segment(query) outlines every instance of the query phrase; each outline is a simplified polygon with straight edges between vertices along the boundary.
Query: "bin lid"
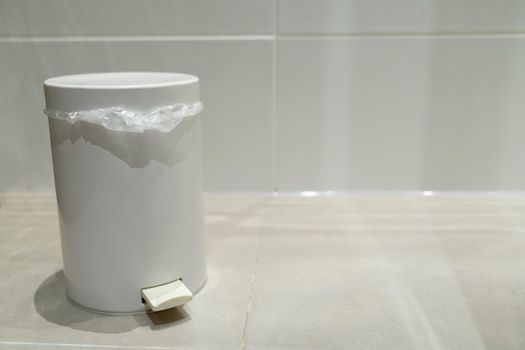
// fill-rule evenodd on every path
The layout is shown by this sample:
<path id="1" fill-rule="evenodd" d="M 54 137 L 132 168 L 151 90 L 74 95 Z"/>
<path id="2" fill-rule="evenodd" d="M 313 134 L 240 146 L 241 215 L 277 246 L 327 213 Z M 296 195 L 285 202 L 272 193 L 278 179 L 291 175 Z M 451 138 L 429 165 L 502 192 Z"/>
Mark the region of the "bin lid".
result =
<path id="1" fill-rule="evenodd" d="M 162 72 L 112 72 L 106 73 L 78 74 L 61 76 L 48 79 L 44 82 L 47 109 L 64 112 L 71 112 L 112 107 L 116 106 L 135 111 L 147 111 L 169 105 L 173 105 L 181 103 L 190 105 L 199 101 L 199 79 L 195 76 L 187 74 Z"/>

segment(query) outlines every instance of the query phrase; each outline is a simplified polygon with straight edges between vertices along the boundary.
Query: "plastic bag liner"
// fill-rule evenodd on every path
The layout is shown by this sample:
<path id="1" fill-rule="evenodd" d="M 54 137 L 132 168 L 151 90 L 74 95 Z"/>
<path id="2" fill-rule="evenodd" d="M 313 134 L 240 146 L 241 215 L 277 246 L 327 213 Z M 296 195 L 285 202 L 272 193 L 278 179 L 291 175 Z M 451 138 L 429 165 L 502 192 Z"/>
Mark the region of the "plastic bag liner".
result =
<path id="1" fill-rule="evenodd" d="M 110 107 L 99 109 L 70 112 L 64 112 L 45 109 L 44 112 L 50 118 L 67 121 L 72 124 L 78 121 L 83 121 L 94 124 L 100 125 L 110 130 L 141 133 L 147 130 L 157 130 L 164 133 L 171 132 L 184 118 L 193 116 L 202 111 L 203 107 L 201 102 L 196 102 L 192 104 L 186 104 L 180 103 L 163 107 L 146 112 L 139 112 L 133 111 L 120 107 Z"/>

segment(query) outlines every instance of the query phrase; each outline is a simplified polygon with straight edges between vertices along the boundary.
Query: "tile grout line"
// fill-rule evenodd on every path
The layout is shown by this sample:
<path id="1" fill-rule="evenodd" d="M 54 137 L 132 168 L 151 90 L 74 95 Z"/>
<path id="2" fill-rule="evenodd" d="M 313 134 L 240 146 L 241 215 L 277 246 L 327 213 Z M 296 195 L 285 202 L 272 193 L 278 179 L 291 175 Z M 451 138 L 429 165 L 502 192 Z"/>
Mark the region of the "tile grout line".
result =
<path id="1" fill-rule="evenodd" d="M 476 39 L 497 38 L 501 39 L 516 38 L 525 38 L 525 33 L 521 32 L 509 33 L 492 33 L 488 32 L 472 33 L 465 32 L 435 33 L 422 33 L 398 32 L 358 33 L 340 33 L 335 32 L 331 33 L 278 33 L 276 36 L 278 40 L 300 40 L 343 39 L 464 39 Z"/>
<path id="2" fill-rule="evenodd" d="M 457 39 L 465 38 L 476 39 L 497 38 L 501 39 L 514 38 L 525 38 L 525 33 L 515 32 L 489 33 L 491 32 L 469 33 L 454 32 L 448 33 L 405 33 L 401 32 L 355 33 L 279 33 L 277 27 L 278 15 L 276 12 L 276 20 L 273 33 L 269 34 L 230 34 L 176 35 L 78 35 L 71 36 L 63 35 L 35 36 L 12 36 L 0 35 L 0 42 L 14 43 L 21 42 L 72 42 L 127 41 L 251 41 L 287 40 L 356 39 Z"/>
<path id="3" fill-rule="evenodd" d="M 104 345 L 88 344 L 58 343 L 30 342 L 8 341 L 0 341 L 0 345 L 7 345 L 22 346 L 26 345 L 29 346 L 52 347 L 67 347 L 90 348 L 97 349 L 101 348 L 106 349 L 121 349 L 144 350 L 175 350 L 178 348 L 168 347 L 157 347 L 153 346 L 139 347 L 135 346 L 113 345 Z"/>
<path id="4" fill-rule="evenodd" d="M 278 0 L 274 0 L 274 39 L 272 43 L 272 89 L 273 87 L 272 95 L 273 99 L 272 108 L 272 160 L 272 191 L 276 194 L 279 190 L 279 175 L 278 152 L 278 147 L 279 143 L 278 138 L 278 118 L 277 114 L 278 108 L 278 71 L 277 73 L 278 65 L 278 56 L 277 51 L 278 47 L 277 43 L 278 29 L 278 23 L 279 19 L 278 12 Z"/>
<path id="5" fill-rule="evenodd" d="M 265 41 L 272 40 L 276 37 L 272 34 L 266 35 L 148 35 L 138 36 L 128 35 L 100 36 L 92 35 L 80 36 L 0 36 L 0 42 L 87 42 L 110 41 L 251 41 Z"/>
<path id="6" fill-rule="evenodd" d="M 261 239 L 261 233 L 262 229 L 258 232 L 257 247 L 255 255 L 254 268 L 252 273 L 252 277 L 250 283 L 250 288 L 248 298 L 248 304 L 245 318 L 243 326 L 242 338 L 241 339 L 240 350 L 244 350 L 246 345 L 246 332 L 252 305 L 252 300 L 255 283 L 257 273 L 257 269 L 259 260 L 260 249 Z"/>

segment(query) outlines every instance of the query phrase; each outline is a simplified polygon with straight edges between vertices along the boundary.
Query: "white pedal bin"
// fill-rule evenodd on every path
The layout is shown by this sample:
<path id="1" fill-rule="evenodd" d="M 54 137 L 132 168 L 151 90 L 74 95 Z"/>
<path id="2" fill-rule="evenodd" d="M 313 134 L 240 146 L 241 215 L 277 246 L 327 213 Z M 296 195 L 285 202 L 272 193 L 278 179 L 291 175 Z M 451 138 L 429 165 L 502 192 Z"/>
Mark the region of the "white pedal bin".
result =
<path id="1" fill-rule="evenodd" d="M 201 137 L 199 87 L 199 79 L 193 75 L 169 73 L 125 72 L 71 75 L 48 79 L 44 83 L 46 102 L 46 111 L 49 121 L 67 295 L 73 302 L 86 309 L 104 313 L 136 313 L 162 310 L 186 303 L 206 282 L 206 267 L 204 251 L 201 176 Z"/>

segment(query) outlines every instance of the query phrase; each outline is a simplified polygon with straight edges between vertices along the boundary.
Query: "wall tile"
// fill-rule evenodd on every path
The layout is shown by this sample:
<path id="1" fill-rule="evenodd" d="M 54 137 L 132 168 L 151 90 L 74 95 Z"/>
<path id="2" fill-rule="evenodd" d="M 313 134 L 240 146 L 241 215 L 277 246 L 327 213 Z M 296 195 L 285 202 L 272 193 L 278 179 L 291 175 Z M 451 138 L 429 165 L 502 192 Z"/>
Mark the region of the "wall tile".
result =
<path id="1" fill-rule="evenodd" d="M 0 75 L 2 83 L 0 90 L 0 190 L 52 189 L 52 177 L 49 140 L 46 119 L 41 111 L 44 107 L 42 82 L 45 78 L 65 74 L 104 71 L 175 71 L 193 73 L 201 78 L 201 95 L 206 108 L 203 114 L 204 175 L 205 188 L 209 190 L 272 190 L 272 178 L 271 144 L 272 136 L 272 41 L 194 41 L 108 42 L 10 42 L 0 43 Z"/>
<path id="2" fill-rule="evenodd" d="M 450 1 L 428 0 L 278 0 L 279 22 L 279 33 L 407 33 L 504 32 L 521 32 L 525 30 L 525 2 L 518 0 L 497 1 L 491 0 L 466 0 Z"/>
<path id="3" fill-rule="evenodd" d="M 154 0 L 148 1 L 128 0 L 3 0 L 0 3 L 0 35 L 26 36 L 31 35 L 41 36 L 52 35 L 166 35 L 215 34 L 253 34 L 272 33 L 274 24 L 274 0 L 219 0 L 215 1 L 199 0 Z"/>
<path id="4" fill-rule="evenodd" d="M 508 39 L 474 38 L 452 39 L 339 38 L 312 40 L 278 40 L 278 157 L 279 189 L 287 191 L 319 190 L 525 190 L 524 130 L 525 126 L 523 95 L 525 88 L 525 39 Z"/>

